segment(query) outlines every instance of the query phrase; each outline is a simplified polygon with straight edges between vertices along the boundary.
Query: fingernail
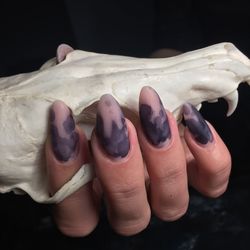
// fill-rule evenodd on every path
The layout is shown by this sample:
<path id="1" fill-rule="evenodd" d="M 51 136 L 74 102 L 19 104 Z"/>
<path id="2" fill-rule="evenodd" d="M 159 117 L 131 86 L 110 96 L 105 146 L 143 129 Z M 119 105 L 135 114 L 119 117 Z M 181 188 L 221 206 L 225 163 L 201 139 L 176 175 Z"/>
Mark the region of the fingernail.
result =
<path id="1" fill-rule="evenodd" d="M 53 104 L 50 110 L 50 115 L 49 119 L 50 123 L 50 132 L 52 147 L 53 152 L 56 158 L 60 161 L 65 162 L 71 159 L 75 158 L 78 153 L 79 149 L 79 134 L 76 132 L 74 119 L 70 110 L 62 101 L 57 101 L 53 103 Z"/>
<path id="2" fill-rule="evenodd" d="M 159 96 L 153 88 L 147 86 L 142 88 L 140 95 L 139 102 L 139 111 L 140 119 L 144 133 L 149 141 L 156 147 L 162 147 L 167 144 L 171 138 L 171 133 L 168 118 Z"/>
<path id="3" fill-rule="evenodd" d="M 192 104 L 187 103 L 183 105 L 183 112 L 185 123 L 191 133 L 197 142 L 204 145 L 208 143 L 213 141 L 213 136 L 209 127 L 204 119 L 198 111 Z"/>
<path id="4" fill-rule="evenodd" d="M 97 107 L 96 130 L 96 134 L 103 148 L 107 154 L 111 156 L 116 158 L 120 157 L 124 157 L 129 153 L 130 145 L 128 135 L 128 130 L 126 125 L 125 118 L 119 105 L 117 101 L 110 95 L 106 94 L 101 97 Z"/>

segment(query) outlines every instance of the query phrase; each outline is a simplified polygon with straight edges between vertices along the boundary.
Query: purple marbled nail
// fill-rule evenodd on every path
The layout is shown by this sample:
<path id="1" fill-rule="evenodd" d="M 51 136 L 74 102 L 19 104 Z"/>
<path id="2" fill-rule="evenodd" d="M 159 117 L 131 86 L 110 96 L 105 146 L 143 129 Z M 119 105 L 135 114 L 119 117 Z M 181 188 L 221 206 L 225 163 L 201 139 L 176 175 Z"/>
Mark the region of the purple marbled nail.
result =
<path id="1" fill-rule="evenodd" d="M 77 154 L 79 149 L 79 135 L 75 129 L 75 123 L 71 112 L 67 106 L 61 101 L 57 101 L 53 103 L 53 104 L 50 110 L 50 119 L 49 117 L 50 125 L 50 133 L 53 153 L 58 160 L 64 162 L 68 161 L 70 158 L 74 158 Z"/>
<path id="2" fill-rule="evenodd" d="M 159 96 L 153 88 L 147 86 L 142 88 L 140 95 L 139 104 L 139 111 L 140 119 L 144 133 L 149 141 L 156 147 L 162 147 L 167 144 L 167 143 L 171 138 L 171 133 L 167 115 L 161 101 Z"/>
<path id="3" fill-rule="evenodd" d="M 98 104 L 97 112 L 96 125 L 96 133 L 101 145 L 107 154 L 115 158 L 124 157 L 128 154 L 130 148 L 130 144 L 128 136 L 128 132 L 124 116 L 120 107 L 116 100 L 111 96 L 111 95 L 107 94 L 102 96 Z"/>
<path id="4" fill-rule="evenodd" d="M 213 137 L 211 131 L 209 127 L 204 119 L 198 111 L 192 104 L 187 103 L 183 105 L 183 112 L 185 123 L 191 133 L 197 142 L 204 145 L 208 143 L 213 141 Z"/>

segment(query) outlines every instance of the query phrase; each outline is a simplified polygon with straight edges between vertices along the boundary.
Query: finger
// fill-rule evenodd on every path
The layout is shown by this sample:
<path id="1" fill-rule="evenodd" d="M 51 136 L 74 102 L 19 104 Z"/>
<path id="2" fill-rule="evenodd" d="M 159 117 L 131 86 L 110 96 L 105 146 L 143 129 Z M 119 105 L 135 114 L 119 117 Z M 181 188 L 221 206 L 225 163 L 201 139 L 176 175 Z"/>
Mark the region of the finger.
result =
<path id="1" fill-rule="evenodd" d="M 161 219 L 170 221 L 177 219 L 185 213 L 187 209 L 189 197 L 188 190 L 185 155 L 183 149 L 175 119 L 171 113 L 167 111 L 167 114 L 165 111 L 158 95 L 151 87 L 143 87 L 140 94 L 139 109 L 141 125 L 138 130 L 139 139 L 147 169 L 149 174 L 150 184 L 150 198 L 151 206 L 155 214 Z"/>
<path id="2" fill-rule="evenodd" d="M 123 235 L 131 235 L 139 232 L 145 228 L 148 224 L 150 219 L 150 209 L 147 200 L 144 177 L 144 167 L 135 129 L 131 122 L 125 119 L 119 106 L 115 99 L 110 95 L 103 95 L 98 104 L 96 129 L 92 136 L 92 146 L 96 169 L 97 176 L 102 186 L 106 202 L 109 220 L 114 230 Z"/>
<path id="3" fill-rule="evenodd" d="M 75 125 L 71 112 L 65 104 L 60 101 L 56 101 L 52 106 L 50 110 L 50 136 L 46 143 L 46 150 L 47 168 L 49 180 L 50 191 L 52 195 L 76 173 L 83 164 L 89 161 L 89 155 L 87 141 L 81 130 L 77 127 Z M 69 236 L 83 236 L 88 234 L 96 227 L 98 220 L 98 211 L 94 199 L 94 195 L 92 189 L 92 183 L 90 182 L 81 188 L 58 204 L 54 205 L 54 214 L 56 223 L 61 232 Z"/>
<path id="4" fill-rule="evenodd" d="M 217 197 L 223 193 L 226 189 L 228 184 L 231 167 L 231 157 L 229 151 L 220 137 L 212 126 L 204 120 L 199 112 L 190 104 L 185 104 L 183 107 L 183 111 L 185 122 L 187 126 L 184 135 L 185 140 L 194 158 L 188 166 L 188 174 L 191 185 L 204 194 L 211 197 Z"/>

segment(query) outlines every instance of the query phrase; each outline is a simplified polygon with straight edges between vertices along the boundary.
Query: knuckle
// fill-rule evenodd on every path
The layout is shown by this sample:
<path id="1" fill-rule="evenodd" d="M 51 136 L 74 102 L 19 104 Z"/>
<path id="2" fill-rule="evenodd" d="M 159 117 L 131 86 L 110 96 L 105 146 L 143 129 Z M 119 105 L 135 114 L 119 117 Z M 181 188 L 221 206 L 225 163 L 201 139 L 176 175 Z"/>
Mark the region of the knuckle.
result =
<path id="1" fill-rule="evenodd" d="M 142 191 L 142 187 L 140 185 L 134 184 L 136 185 L 125 185 L 117 187 L 113 190 L 110 194 L 113 200 L 117 202 L 118 201 L 126 201 L 135 197 Z"/>
<path id="2" fill-rule="evenodd" d="M 212 188 L 208 189 L 210 188 L 205 189 L 203 193 L 208 197 L 213 198 L 217 198 L 219 197 L 226 191 L 228 182 L 224 183 L 224 184 L 217 187 Z"/>
<path id="3" fill-rule="evenodd" d="M 229 154 L 223 157 L 223 159 L 217 160 L 217 164 L 213 166 L 209 166 L 206 170 L 201 176 L 198 187 L 198 190 L 206 196 L 212 198 L 217 198 L 223 194 L 226 191 L 229 180 L 229 178 L 231 170 L 231 158 Z"/>
<path id="4" fill-rule="evenodd" d="M 157 217 L 164 221 L 174 221 L 178 219 L 183 216 L 186 212 L 188 208 L 189 200 L 189 195 L 187 195 L 180 200 L 171 204 L 171 201 L 160 204 L 158 203 L 152 204 L 152 208 L 154 212 Z"/>
<path id="5" fill-rule="evenodd" d="M 172 169 L 167 172 L 166 177 L 171 180 L 175 180 L 181 178 L 179 177 L 183 177 L 185 173 L 184 172 L 184 168 L 179 168 L 181 167 L 173 169 Z"/>
<path id="6" fill-rule="evenodd" d="M 207 169 L 207 173 L 210 177 L 218 179 L 227 179 L 229 176 L 231 168 L 231 161 L 228 161 L 227 159 L 223 159 L 225 160 L 219 162 L 214 166 L 210 168 Z"/>
<path id="7" fill-rule="evenodd" d="M 184 207 L 164 210 L 160 210 L 155 213 L 157 217 L 164 221 L 175 221 L 182 217 L 186 212 L 188 207 L 186 204 Z"/>
<path id="8" fill-rule="evenodd" d="M 229 180 L 230 168 L 226 167 L 218 169 L 209 176 L 207 176 L 206 180 L 207 180 L 206 184 L 204 184 L 200 185 L 203 190 L 202 193 L 206 196 L 212 198 L 217 198 L 223 194 L 226 191 Z"/>
<path id="9" fill-rule="evenodd" d="M 95 225 L 83 226 L 85 225 L 79 226 L 75 226 L 61 225 L 57 225 L 58 230 L 63 234 L 66 236 L 71 237 L 84 237 L 90 234 L 95 229 L 96 225 L 95 223 Z"/>
<path id="10" fill-rule="evenodd" d="M 134 235 L 144 230 L 148 225 L 150 221 L 151 214 L 150 209 L 146 209 L 145 211 L 138 216 L 137 216 L 132 219 L 131 218 L 129 219 L 118 221 L 120 220 L 115 219 L 111 221 L 111 224 L 114 230 L 119 234 L 125 236 L 129 236 Z"/>
<path id="11" fill-rule="evenodd" d="M 174 182 L 175 184 L 176 180 L 178 180 L 182 179 L 186 174 L 185 168 L 179 167 L 175 167 L 177 168 L 171 168 L 167 169 L 163 172 L 155 176 L 156 180 L 160 182 L 170 183 Z"/>

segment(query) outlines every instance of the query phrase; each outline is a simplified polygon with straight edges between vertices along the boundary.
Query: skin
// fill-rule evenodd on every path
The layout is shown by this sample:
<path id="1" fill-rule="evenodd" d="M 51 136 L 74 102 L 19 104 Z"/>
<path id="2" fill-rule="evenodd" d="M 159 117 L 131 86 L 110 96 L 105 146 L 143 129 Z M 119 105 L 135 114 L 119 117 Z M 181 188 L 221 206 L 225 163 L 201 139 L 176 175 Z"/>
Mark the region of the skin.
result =
<path id="1" fill-rule="evenodd" d="M 122 156 L 115 154 L 111 155 L 105 148 L 102 137 L 94 129 L 89 145 L 83 132 L 76 126 L 76 131 L 79 135 L 79 146 L 78 153 L 72 153 L 73 157 L 62 162 L 55 157 L 52 148 L 50 134 L 47 139 L 46 148 L 47 167 L 50 183 L 50 190 L 53 195 L 60 187 L 74 175 L 84 162 L 94 161 L 96 175 L 96 179 L 81 188 L 76 192 L 58 204 L 54 205 L 54 217 L 59 230 L 66 235 L 76 237 L 85 236 L 91 233 L 98 223 L 100 201 L 104 199 L 110 224 L 117 233 L 124 235 L 133 235 L 140 232 L 146 228 L 150 220 L 151 212 L 164 221 L 174 221 L 184 215 L 187 209 L 189 200 L 188 185 L 192 186 L 205 196 L 216 198 L 225 192 L 228 183 L 231 167 L 231 159 L 229 151 L 211 124 L 207 123 L 210 139 L 204 144 L 197 141 L 194 136 L 186 126 L 184 130 L 184 135 L 180 136 L 177 124 L 172 114 L 165 110 L 171 135 L 167 135 L 165 143 L 161 141 L 158 145 L 152 144 L 146 135 L 142 123 L 138 122 L 133 123 L 125 118 L 121 126 L 126 126 L 124 130 L 129 142 L 128 152 L 123 150 Z M 155 94 L 151 90 L 152 96 L 152 103 L 146 98 L 149 105 L 157 106 Z M 114 105 L 117 115 L 120 111 Z M 98 112 L 102 113 L 103 103 Z M 145 102 L 145 98 L 140 97 L 141 102 Z M 91 155 L 89 148 L 91 144 Z M 109 127 L 107 131 L 110 135 Z M 116 120 L 118 116 L 113 119 Z"/>

